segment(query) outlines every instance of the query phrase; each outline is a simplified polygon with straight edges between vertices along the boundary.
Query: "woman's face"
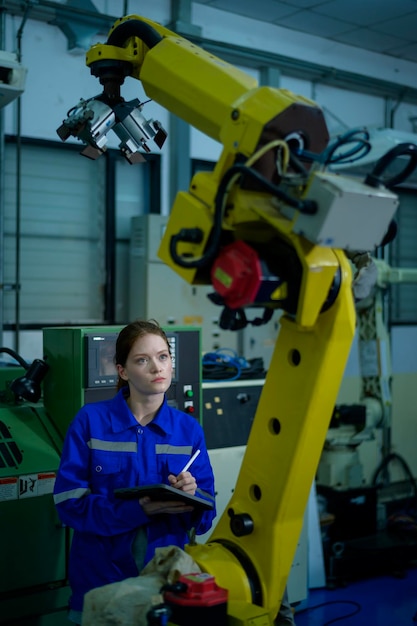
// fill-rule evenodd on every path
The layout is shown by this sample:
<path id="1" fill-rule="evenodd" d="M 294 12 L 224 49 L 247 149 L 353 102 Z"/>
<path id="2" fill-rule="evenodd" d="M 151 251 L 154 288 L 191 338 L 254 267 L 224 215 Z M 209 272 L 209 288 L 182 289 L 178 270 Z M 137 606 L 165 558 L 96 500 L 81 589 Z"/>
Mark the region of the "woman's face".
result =
<path id="1" fill-rule="evenodd" d="M 146 334 L 135 341 L 129 353 L 125 366 L 118 364 L 117 367 L 120 377 L 128 382 L 131 395 L 144 396 L 163 394 L 170 387 L 172 376 L 172 362 L 168 347 L 164 339 L 158 335 L 152 334 Z"/>

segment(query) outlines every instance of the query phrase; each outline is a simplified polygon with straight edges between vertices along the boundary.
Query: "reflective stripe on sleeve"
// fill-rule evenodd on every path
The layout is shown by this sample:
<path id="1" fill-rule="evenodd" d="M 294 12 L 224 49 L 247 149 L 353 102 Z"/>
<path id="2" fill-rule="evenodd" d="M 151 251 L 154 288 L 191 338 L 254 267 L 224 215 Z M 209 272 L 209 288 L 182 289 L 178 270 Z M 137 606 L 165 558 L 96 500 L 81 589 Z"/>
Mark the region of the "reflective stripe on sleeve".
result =
<path id="1" fill-rule="evenodd" d="M 91 438 L 87 443 L 88 447 L 93 450 L 107 451 L 124 452 L 130 452 L 137 453 L 137 443 L 132 441 L 132 442 L 127 441 L 125 442 L 118 442 L 102 440 L 95 438 Z"/>
<path id="2" fill-rule="evenodd" d="M 75 489 L 56 494 L 54 496 L 54 503 L 59 504 L 68 500 L 73 499 L 79 499 L 92 493 L 89 488 L 78 488 Z"/>
<path id="3" fill-rule="evenodd" d="M 174 454 L 182 455 L 186 454 L 191 455 L 192 450 L 192 446 L 189 445 L 185 446 L 176 446 L 168 444 L 155 444 L 155 450 L 156 454 Z"/>

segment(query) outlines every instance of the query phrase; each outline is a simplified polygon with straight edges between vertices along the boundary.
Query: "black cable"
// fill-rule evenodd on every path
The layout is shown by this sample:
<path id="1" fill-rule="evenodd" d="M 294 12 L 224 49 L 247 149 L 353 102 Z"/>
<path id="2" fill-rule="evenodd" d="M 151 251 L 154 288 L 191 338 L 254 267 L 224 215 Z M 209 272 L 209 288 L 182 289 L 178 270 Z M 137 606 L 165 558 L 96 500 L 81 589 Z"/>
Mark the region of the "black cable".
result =
<path id="1" fill-rule="evenodd" d="M 321 603 L 310 607 L 306 607 L 303 611 L 310 611 L 318 609 L 327 606 L 335 604 L 346 604 L 354 606 L 355 610 L 350 613 L 333 618 L 324 623 L 322 626 L 327 626 L 338 621 L 349 618 L 359 613 L 362 609 L 361 605 L 355 601 L 345 600 L 336 600 L 334 601 L 330 601 Z"/>
<path id="2" fill-rule="evenodd" d="M 232 309 L 230 307 L 224 306 L 219 321 L 219 325 L 222 329 L 235 331 L 245 329 L 248 325 L 252 325 L 256 327 L 268 323 L 272 317 L 274 310 L 264 307 L 262 317 L 258 316 L 252 319 L 247 318 L 244 308 Z M 214 294 L 209 296 L 212 301 L 217 304 L 221 304 L 221 302 L 217 301 L 216 294 Z"/>
<path id="3" fill-rule="evenodd" d="M 355 607 L 355 608 L 352 612 L 345 615 L 339 616 L 330 620 L 329 620 L 322 625 L 325 626 L 329 626 L 329 625 L 338 621 L 352 617 L 357 614 L 361 611 L 361 606 L 359 603 L 352 601 L 333 601 L 335 602 L 326 603 L 328 604 L 343 603 L 351 605 Z"/>
<path id="4" fill-rule="evenodd" d="M 256 170 L 249 167 L 243 164 L 235 164 L 225 174 L 219 186 L 216 198 L 216 206 L 217 204 L 217 197 L 221 203 L 222 202 L 231 178 L 237 173 L 253 178 L 256 182 L 260 183 L 263 188 L 290 206 L 298 210 L 302 213 L 311 214 L 315 214 L 317 211 L 317 205 L 314 201 L 306 200 L 301 200 L 288 194 L 278 186 L 271 182 L 263 176 Z"/>
<path id="5" fill-rule="evenodd" d="M 228 191 L 228 186 L 232 178 L 237 174 L 250 177 L 260 184 L 264 190 L 269 192 L 290 206 L 298 210 L 302 213 L 314 215 L 317 211 L 317 205 L 315 201 L 307 200 L 301 200 L 291 196 L 279 187 L 268 180 L 255 170 L 243 164 L 234 164 L 224 175 L 219 185 L 216 195 L 213 229 L 211 235 L 208 246 L 203 255 L 199 258 L 186 259 L 177 253 L 177 243 L 182 242 L 201 243 L 203 232 L 199 229 L 183 229 L 177 234 L 172 236 L 170 242 L 170 254 L 175 264 L 181 267 L 198 269 L 206 266 L 213 260 L 217 253 L 220 245 L 224 208 L 224 200 Z"/>
<path id="6" fill-rule="evenodd" d="M 6 347 L 0 347 L 0 353 L 6 353 L 13 357 L 23 368 L 27 370 L 29 367 L 28 363 L 21 357 L 18 353 L 11 349 Z"/>
<path id="7" fill-rule="evenodd" d="M 396 461 L 401 465 L 406 475 L 411 486 L 413 492 L 413 496 L 410 500 L 411 507 L 417 508 L 417 484 L 415 479 L 409 466 L 403 457 L 402 457 L 396 453 L 390 453 L 382 460 L 380 464 L 377 468 L 372 479 L 372 484 L 378 487 L 378 478 L 380 474 L 384 471 L 391 462 Z"/>
<path id="8" fill-rule="evenodd" d="M 369 173 L 365 179 L 365 184 L 374 187 L 383 186 L 390 189 L 398 185 L 409 177 L 417 165 L 417 145 L 409 143 L 401 143 L 391 149 L 377 161 L 371 173 Z M 403 169 L 396 175 L 385 180 L 382 175 L 385 171 L 392 163 L 396 159 L 401 156 L 408 156 L 409 160 Z"/>
<path id="9" fill-rule="evenodd" d="M 174 583 L 167 583 L 163 585 L 160 589 L 160 593 L 162 593 L 166 591 L 169 591 L 175 593 L 183 593 L 187 591 L 188 587 L 186 583 L 181 581 L 178 581 Z"/>
<path id="10" fill-rule="evenodd" d="M 398 228 L 397 223 L 395 220 L 391 220 L 387 231 L 378 247 L 381 248 L 385 247 L 388 244 L 392 242 L 395 238 L 397 234 Z"/>
<path id="11" fill-rule="evenodd" d="M 256 379 L 265 378 L 266 374 L 263 359 L 260 357 L 249 359 L 240 358 L 236 355 L 232 358 L 223 350 L 220 349 L 216 351 L 207 353 L 203 356 L 202 363 L 202 373 L 203 381 L 220 380 Z"/>
<path id="12" fill-rule="evenodd" d="M 240 375 L 240 369 L 236 363 L 213 362 L 211 363 L 204 361 L 202 368 L 203 382 L 214 380 L 227 380 L 231 381 L 239 379 Z"/>
<path id="13" fill-rule="evenodd" d="M 318 154 L 307 151 L 300 151 L 298 156 L 304 160 L 311 162 L 317 162 L 327 166 L 334 164 L 352 163 L 365 156 L 370 152 L 372 146 L 369 140 L 369 132 L 365 129 L 353 129 L 336 138 L 322 153 Z M 334 156 L 336 151 L 340 149 L 342 146 L 351 144 L 355 143 L 349 150 L 338 155 Z"/>
<path id="14" fill-rule="evenodd" d="M 124 47 L 128 39 L 132 37 L 138 37 L 150 48 L 151 48 L 158 44 L 163 38 L 152 26 L 143 21 L 132 19 L 128 19 L 117 26 L 110 34 L 107 40 L 106 44 L 118 47 Z"/>
<path id="15" fill-rule="evenodd" d="M 289 157 L 289 164 L 295 172 L 296 172 L 302 175 L 307 179 L 308 175 L 308 171 L 307 170 L 294 154 L 291 150 L 290 152 Z"/>
<path id="16" fill-rule="evenodd" d="M 398 461 L 402 467 L 410 482 L 412 484 L 414 493 L 417 500 L 417 486 L 416 481 L 413 475 L 409 466 L 403 457 L 396 453 L 392 452 L 385 457 L 381 462 L 375 471 L 372 481 L 372 484 L 377 485 L 378 478 L 381 472 L 393 461 Z"/>
<path id="17" fill-rule="evenodd" d="M 371 149 L 371 144 L 369 140 L 369 132 L 365 129 L 353 129 L 340 136 L 332 143 L 328 147 L 324 152 L 324 164 L 327 165 L 349 163 L 353 162 L 367 155 Z M 351 144 L 355 141 L 355 145 L 348 151 L 335 155 L 336 151 L 340 149 L 342 146 Z"/>

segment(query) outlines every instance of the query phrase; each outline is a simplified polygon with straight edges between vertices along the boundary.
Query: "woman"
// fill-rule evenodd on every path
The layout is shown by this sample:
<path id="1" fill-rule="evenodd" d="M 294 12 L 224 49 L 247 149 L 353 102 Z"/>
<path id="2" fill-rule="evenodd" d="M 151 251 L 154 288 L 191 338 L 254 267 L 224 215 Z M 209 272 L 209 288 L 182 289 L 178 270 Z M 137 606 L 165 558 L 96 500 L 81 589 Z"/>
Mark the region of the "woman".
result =
<path id="1" fill-rule="evenodd" d="M 164 394 L 171 384 L 172 366 L 169 342 L 163 330 L 156 322 L 138 320 L 123 328 L 117 339 L 115 361 L 118 373 L 118 392 L 113 399 L 84 405 L 76 415 L 67 432 L 54 490 L 54 499 L 61 522 L 74 529 L 69 564 L 69 581 L 72 593 L 69 618 L 80 625 L 84 594 L 91 589 L 137 575 L 154 554 L 155 548 L 173 545 L 183 548 L 191 531 L 202 534 L 209 530 L 216 514 L 215 509 L 201 512 L 178 501 L 152 501 L 148 498 L 118 499 L 114 491 L 121 488 L 164 483 L 190 494 L 214 501 L 214 478 L 206 447 L 202 428 L 194 418 L 168 405 Z M 197 449 L 201 451 L 187 472 L 181 471 Z"/>

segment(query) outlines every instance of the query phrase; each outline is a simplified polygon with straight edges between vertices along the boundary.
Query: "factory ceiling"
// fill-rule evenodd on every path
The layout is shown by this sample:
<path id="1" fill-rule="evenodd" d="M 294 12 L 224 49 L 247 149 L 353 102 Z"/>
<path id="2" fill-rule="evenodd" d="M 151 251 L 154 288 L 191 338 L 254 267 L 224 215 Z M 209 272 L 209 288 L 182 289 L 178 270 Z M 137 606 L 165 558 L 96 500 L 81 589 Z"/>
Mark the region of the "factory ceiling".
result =
<path id="1" fill-rule="evenodd" d="M 417 0 L 260 0 L 192 0 L 198 4 L 203 4 L 224 11 L 270 23 L 292 30 L 315 36 L 397 58 L 417 62 Z"/>

